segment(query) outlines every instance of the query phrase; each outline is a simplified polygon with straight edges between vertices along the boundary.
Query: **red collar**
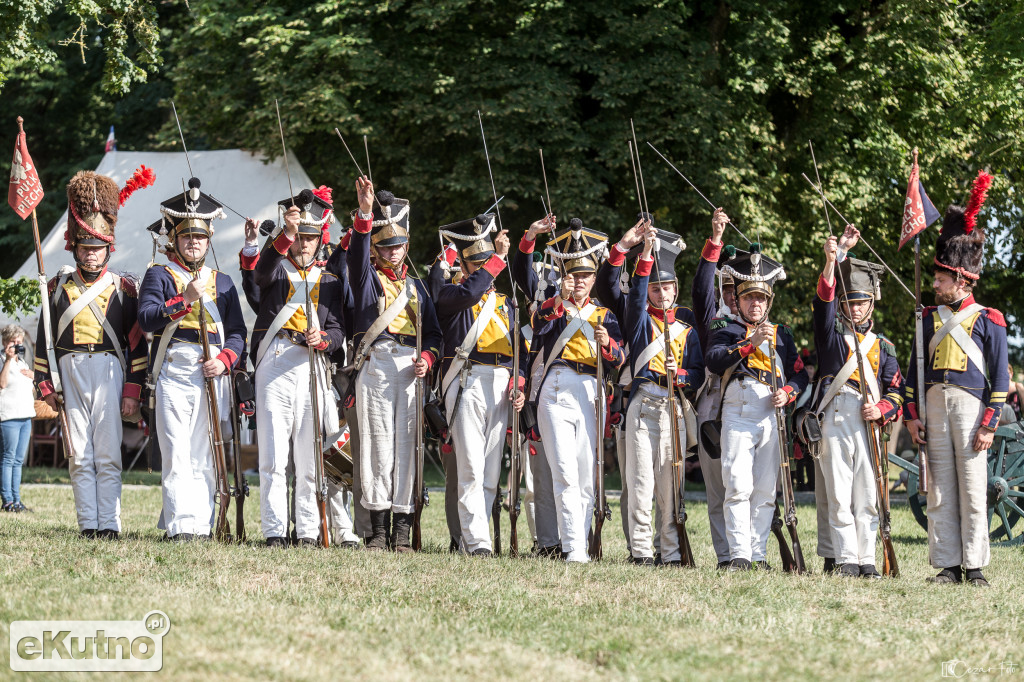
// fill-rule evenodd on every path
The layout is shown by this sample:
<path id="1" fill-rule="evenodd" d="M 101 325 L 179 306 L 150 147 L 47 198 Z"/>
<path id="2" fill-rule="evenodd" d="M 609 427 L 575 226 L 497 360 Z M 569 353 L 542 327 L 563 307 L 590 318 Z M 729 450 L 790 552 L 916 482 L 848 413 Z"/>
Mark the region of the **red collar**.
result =
<path id="1" fill-rule="evenodd" d="M 581 309 L 585 307 L 589 304 L 591 300 L 589 296 L 581 303 L 577 304 L 571 297 L 566 299 L 563 301 L 571 304 L 578 308 L 576 309 Z"/>
<path id="2" fill-rule="evenodd" d="M 675 308 L 671 308 L 666 311 L 649 303 L 647 309 L 648 312 L 651 316 L 663 321 L 667 317 L 668 324 L 672 324 L 675 322 L 676 314 Z"/>
<path id="3" fill-rule="evenodd" d="M 964 307 L 969 306 L 975 303 L 975 300 L 973 294 L 970 294 L 959 302 L 948 306 L 951 309 L 956 312 L 958 312 L 964 308 Z"/>
<path id="4" fill-rule="evenodd" d="M 375 267 L 378 272 L 384 274 L 390 281 L 397 281 L 400 279 L 405 280 L 407 269 L 407 264 L 402 264 L 400 276 L 390 267 L 383 267 L 376 263 L 375 262 Z"/>

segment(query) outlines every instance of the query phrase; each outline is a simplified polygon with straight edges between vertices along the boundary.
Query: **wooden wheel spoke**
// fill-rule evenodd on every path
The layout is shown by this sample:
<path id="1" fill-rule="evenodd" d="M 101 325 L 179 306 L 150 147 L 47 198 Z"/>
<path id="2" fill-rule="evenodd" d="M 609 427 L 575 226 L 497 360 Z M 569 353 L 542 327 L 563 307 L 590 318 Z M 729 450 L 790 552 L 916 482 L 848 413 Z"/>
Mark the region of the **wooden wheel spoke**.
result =
<path id="1" fill-rule="evenodd" d="M 1012 526 L 1009 522 L 1007 516 L 1005 509 L 1001 504 L 998 509 L 998 512 L 1003 524 L 1003 530 L 1005 533 L 1008 541 L 1013 539 Z"/>

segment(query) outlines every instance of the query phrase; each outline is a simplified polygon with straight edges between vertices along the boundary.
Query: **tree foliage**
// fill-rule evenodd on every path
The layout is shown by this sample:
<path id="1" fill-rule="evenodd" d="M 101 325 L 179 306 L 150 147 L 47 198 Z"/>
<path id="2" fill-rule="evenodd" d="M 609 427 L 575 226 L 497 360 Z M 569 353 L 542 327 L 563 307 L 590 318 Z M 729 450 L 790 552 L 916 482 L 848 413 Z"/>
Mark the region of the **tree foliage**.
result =
<path id="1" fill-rule="evenodd" d="M 634 222 L 638 204 L 627 146 L 632 118 L 639 139 L 647 199 L 661 226 L 682 233 L 691 246 L 678 263 L 684 290 L 709 230 L 711 208 L 643 143 L 654 143 L 753 240 L 787 264 L 789 277 L 778 289 L 774 316 L 793 325 L 801 345 L 811 344 L 809 307 L 828 231 L 820 203 L 800 174 L 815 175 L 806 143 L 813 140 L 826 190 L 833 202 L 912 288 L 913 255 L 896 249 L 912 148 L 920 148 L 923 180 L 937 207 L 964 200 L 979 167 L 997 175 L 984 214 L 990 228 L 987 268 L 977 297 L 1007 312 L 1014 334 L 1021 332 L 1021 201 L 1014 191 L 1024 156 L 1017 142 L 1023 115 L 1021 11 L 1016 0 L 824 0 L 820 3 L 701 0 L 570 2 L 563 0 L 392 0 L 383 3 L 364 0 L 261 0 L 255 3 L 197 2 L 165 48 L 176 103 L 197 148 L 241 147 L 280 155 L 273 99 L 279 99 L 287 140 L 316 183 L 334 186 L 339 216 L 354 208 L 354 168 L 332 129 L 339 127 L 365 170 L 360 137 L 367 135 L 373 178 L 413 204 L 414 250 L 421 263 L 438 250 L 435 226 L 478 213 L 492 201 L 476 112 L 481 110 L 504 222 L 514 239 L 539 215 L 543 187 L 537 150 L 543 147 L 554 210 L 563 222 L 573 215 L 616 238 Z M 890 280 L 877 313 L 881 329 L 893 336 L 902 354 L 909 350 L 911 299 Z M 145 144 L 174 147 L 172 122 Z M 927 271 L 937 230 L 936 225 L 924 237 Z"/>

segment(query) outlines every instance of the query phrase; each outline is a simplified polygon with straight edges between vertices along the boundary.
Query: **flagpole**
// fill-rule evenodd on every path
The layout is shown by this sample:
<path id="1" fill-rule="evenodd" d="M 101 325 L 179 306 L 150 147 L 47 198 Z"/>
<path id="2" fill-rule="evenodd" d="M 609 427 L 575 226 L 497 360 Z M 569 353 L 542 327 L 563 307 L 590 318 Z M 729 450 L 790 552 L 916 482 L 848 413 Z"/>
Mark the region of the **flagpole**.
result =
<path id="1" fill-rule="evenodd" d="M 920 230 L 915 236 L 915 345 L 917 382 L 916 391 L 916 402 L 918 410 L 918 420 L 925 425 L 926 398 L 925 393 L 927 385 L 924 374 L 925 370 L 923 334 L 923 309 L 921 278 L 921 257 Z M 928 466 L 927 447 L 923 442 L 919 447 L 918 467 L 919 471 L 918 492 L 927 494 L 928 490 L 929 477 L 927 471 Z M 918 150 L 915 146 L 913 153 L 913 168 L 918 168 Z"/>

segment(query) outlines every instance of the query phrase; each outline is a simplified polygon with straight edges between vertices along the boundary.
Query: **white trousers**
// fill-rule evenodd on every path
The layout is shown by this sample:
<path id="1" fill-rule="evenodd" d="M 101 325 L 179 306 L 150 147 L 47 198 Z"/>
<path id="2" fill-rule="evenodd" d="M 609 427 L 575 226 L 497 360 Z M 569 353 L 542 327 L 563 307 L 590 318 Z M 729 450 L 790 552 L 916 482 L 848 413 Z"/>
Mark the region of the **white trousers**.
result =
<path id="1" fill-rule="evenodd" d="M 587 546 L 595 500 L 594 496 L 596 449 L 596 414 L 594 404 L 597 387 L 596 377 L 583 375 L 566 366 L 556 366 L 551 369 L 545 379 L 538 398 L 538 423 L 548 463 L 551 470 L 558 528 L 563 552 L 568 552 L 567 560 L 574 562 L 585 562 L 589 560 Z"/>
<path id="2" fill-rule="evenodd" d="M 361 503 L 369 511 L 391 510 L 395 513 L 410 513 L 414 512 L 415 442 L 416 416 L 414 374 L 415 349 L 387 340 L 374 344 L 356 380 L 357 411 L 360 433 L 360 461 Z"/>
<path id="3" fill-rule="evenodd" d="M 929 387 L 926 396 L 926 418 L 929 484 L 927 500 L 930 563 L 937 568 L 960 566 L 974 570 L 987 566 L 990 560 L 989 527 L 987 512 L 987 492 L 988 472 L 986 451 L 975 451 L 972 444 L 985 410 L 983 403 L 962 389 L 946 384 Z"/>
<path id="4" fill-rule="evenodd" d="M 528 453 L 531 445 L 536 454 L 528 461 L 533 485 L 532 495 L 533 531 L 538 548 L 554 547 L 560 544 L 551 470 L 545 451 L 543 442 L 528 440 L 524 449 Z M 543 369 L 542 357 L 538 355 L 532 364 L 530 382 L 531 400 L 538 400 L 539 389 L 543 378 L 541 374 Z"/>
<path id="5" fill-rule="evenodd" d="M 725 489 L 724 514 L 730 559 L 764 560 L 775 505 L 774 501 L 780 465 L 775 413 L 770 401 L 771 388 L 747 376 L 729 382 L 723 403 L 721 448 L 723 480 Z"/>
<path id="6" fill-rule="evenodd" d="M 461 377 L 448 389 L 445 400 L 456 460 L 458 509 L 463 550 L 468 553 L 481 549 L 493 550 L 490 529 L 491 512 L 499 483 L 503 448 L 511 405 L 508 396 L 509 370 L 503 367 L 475 365 L 470 370 L 460 394 L 459 389 Z"/>
<path id="7" fill-rule="evenodd" d="M 352 511 L 353 493 L 344 485 L 337 485 L 328 478 L 328 517 L 331 543 L 338 545 L 344 542 L 358 542 L 361 538 L 354 532 Z"/>
<path id="8" fill-rule="evenodd" d="M 860 394 L 844 387 L 826 408 L 823 417 L 823 447 L 820 461 L 828 499 L 828 521 L 831 532 L 833 555 L 837 564 L 874 565 L 878 516 L 875 487 L 867 426 L 860 413 L 863 403 Z"/>
<path id="9" fill-rule="evenodd" d="M 216 485 L 208 409 L 208 397 L 201 367 L 202 347 L 196 344 L 177 342 L 168 348 L 155 389 L 156 431 L 161 452 L 163 509 L 159 526 L 171 537 L 184 533 L 207 535 L 211 533 Z M 227 376 L 219 376 L 215 380 L 222 435 L 227 439 L 231 432 L 226 387 Z"/>
<path id="10" fill-rule="evenodd" d="M 628 518 L 630 552 L 636 558 L 653 557 L 652 507 L 656 501 L 657 516 L 654 525 L 658 531 L 660 543 L 659 548 L 664 561 L 677 561 L 681 559 L 679 536 L 674 520 L 673 464 L 671 423 L 668 411 L 668 393 L 666 389 L 645 381 L 631 396 L 626 419 L 626 450 L 624 480 L 628 480 L 630 493 L 626 509 Z M 686 428 L 681 411 L 677 404 L 675 416 L 683 449 L 686 442 Z"/>
<path id="11" fill-rule="evenodd" d="M 826 488 L 825 478 L 822 469 L 820 458 L 813 458 L 815 482 L 815 496 L 817 531 L 817 555 L 822 558 L 835 559 L 835 552 L 833 544 L 831 528 L 829 522 L 829 495 Z"/>
<path id="12" fill-rule="evenodd" d="M 289 509 L 287 477 L 289 454 L 293 452 L 295 485 L 295 530 L 297 538 L 316 540 L 319 534 L 319 514 L 316 501 L 314 437 L 308 349 L 281 338 L 273 338 L 255 373 L 255 390 L 258 397 L 257 436 L 260 470 L 261 526 L 264 537 L 286 537 L 288 533 Z M 317 372 L 319 390 L 318 395 L 322 432 L 333 433 L 337 431 L 337 411 L 333 404 L 333 395 L 328 388 L 325 368 L 322 363 Z M 325 435 L 322 443 L 328 444 Z"/>
<path id="13" fill-rule="evenodd" d="M 63 356 L 59 361 L 71 441 L 74 448 L 74 457 L 68 461 L 79 529 L 112 530 L 121 532 L 120 512 L 122 459 L 121 450 L 122 436 L 121 403 L 124 373 L 116 356 L 104 353 L 76 353 Z"/>

